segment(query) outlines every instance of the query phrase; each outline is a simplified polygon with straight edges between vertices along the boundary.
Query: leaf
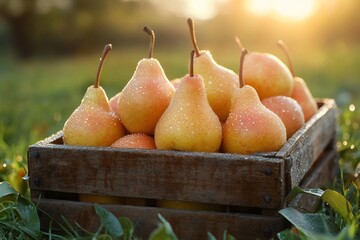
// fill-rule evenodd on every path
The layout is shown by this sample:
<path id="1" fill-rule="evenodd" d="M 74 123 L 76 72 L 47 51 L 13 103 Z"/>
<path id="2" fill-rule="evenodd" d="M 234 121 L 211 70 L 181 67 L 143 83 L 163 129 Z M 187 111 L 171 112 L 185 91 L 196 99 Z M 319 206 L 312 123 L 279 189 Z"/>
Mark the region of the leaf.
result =
<path id="1" fill-rule="evenodd" d="M 286 197 L 285 202 L 287 204 L 292 200 L 299 194 L 301 193 L 308 194 L 319 197 L 321 197 L 324 192 L 323 190 L 317 188 L 313 189 L 306 189 L 308 190 L 303 189 L 298 186 L 295 186 L 289 193 Z"/>
<path id="2" fill-rule="evenodd" d="M 325 215 L 321 214 L 304 214 L 292 208 L 286 208 L 279 211 L 285 218 L 308 237 L 316 235 L 324 235 L 330 237 L 336 235 L 339 231 L 338 227 L 333 223 L 328 220 Z"/>
<path id="3" fill-rule="evenodd" d="M 150 235 L 149 240 L 177 240 L 177 238 L 174 232 L 173 231 L 171 226 L 169 222 L 159 214 L 158 215 L 161 221 L 161 223 Z"/>
<path id="4" fill-rule="evenodd" d="M 19 195 L 17 201 L 16 207 L 19 214 L 25 226 L 29 229 L 30 229 L 32 233 L 36 236 L 40 236 L 41 235 L 40 226 L 40 220 L 37 211 L 36 206 L 29 200 Z"/>
<path id="5" fill-rule="evenodd" d="M 295 186 L 290 192 L 287 196 L 285 200 L 286 203 L 288 203 L 300 193 L 308 194 L 311 195 L 319 197 L 322 200 L 330 205 L 332 209 L 333 209 L 337 212 L 343 217 L 345 221 L 351 221 L 355 219 L 355 218 L 352 212 L 352 206 L 350 202 L 342 195 L 334 190 L 328 189 L 324 191 L 320 189 L 310 189 L 306 190 L 299 188 L 301 187 Z"/>
<path id="6" fill-rule="evenodd" d="M 158 216 L 160 219 L 165 228 L 166 233 L 174 240 L 178 238 L 177 237 L 174 232 L 169 222 L 163 217 L 162 216 L 161 214 L 158 214 Z"/>
<path id="7" fill-rule="evenodd" d="M 301 238 L 290 229 L 286 229 L 282 231 L 277 234 L 278 239 L 281 240 L 301 240 Z"/>
<path id="8" fill-rule="evenodd" d="M 108 233 L 114 238 L 118 238 L 122 236 L 123 234 L 123 230 L 121 225 L 117 218 L 109 211 L 102 207 L 102 206 L 95 204 L 95 209 L 96 213 L 100 218 L 100 220 L 102 224 L 105 228 Z"/>
<path id="9" fill-rule="evenodd" d="M 159 225 L 156 229 L 152 231 L 149 237 L 149 240 L 170 240 L 172 239 L 166 232 L 164 225 L 160 224 L 162 225 Z"/>
<path id="10" fill-rule="evenodd" d="M 123 234 L 121 238 L 121 239 L 125 240 L 132 239 L 133 234 L 134 230 L 134 228 L 133 224 L 131 220 L 125 217 L 120 217 L 118 220 L 120 223 L 123 229 Z"/>
<path id="11" fill-rule="evenodd" d="M 223 240 L 236 240 L 236 238 L 230 234 L 225 230 L 223 234 Z"/>
<path id="12" fill-rule="evenodd" d="M 215 236 L 209 232 L 207 233 L 208 239 L 209 240 L 217 240 Z"/>
<path id="13" fill-rule="evenodd" d="M 355 219 L 355 217 L 352 212 L 352 206 L 350 203 L 344 196 L 337 192 L 333 190 L 329 189 L 327 189 L 321 197 L 322 200 L 326 202 L 337 212 L 343 217 L 345 221 L 351 221 Z"/>
<path id="14" fill-rule="evenodd" d="M 11 187 L 9 183 L 5 181 L 1 182 L 0 183 L 0 202 L 5 201 L 3 200 L 7 201 L 12 200 L 10 201 L 15 201 L 17 197 L 20 194 L 12 187 Z"/>

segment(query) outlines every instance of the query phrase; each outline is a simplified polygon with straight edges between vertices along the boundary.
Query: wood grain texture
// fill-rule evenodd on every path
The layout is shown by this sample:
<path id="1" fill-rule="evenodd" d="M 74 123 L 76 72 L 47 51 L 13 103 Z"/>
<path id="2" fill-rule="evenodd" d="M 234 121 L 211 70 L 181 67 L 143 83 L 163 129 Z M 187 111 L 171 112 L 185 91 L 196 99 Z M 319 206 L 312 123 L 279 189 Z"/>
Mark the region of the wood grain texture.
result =
<path id="1" fill-rule="evenodd" d="M 315 161 L 326 148 L 335 148 L 337 129 L 337 108 L 334 100 L 330 99 L 324 99 L 322 107 L 320 107 L 319 111 L 292 137 L 288 141 L 280 151 L 275 156 L 285 160 L 285 166 L 287 191 L 288 191 L 295 186 L 299 185 L 305 174 Z"/>
<path id="2" fill-rule="evenodd" d="M 152 231 L 156 228 L 159 222 L 158 214 L 161 214 L 171 224 L 174 231 L 179 239 L 207 239 L 207 232 L 211 232 L 217 239 L 221 239 L 225 230 L 239 239 L 269 239 L 284 228 L 284 221 L 280 216 L 270 217 L 248 214 L 235 214 L 211 212 L 202 212 L 145 207 L 138 207 L 122 205 L 102 205 L 107 209 L 111 211 L 116 217 L 125 216 L 131 219 L 135 225 L 135 234 L 143 239 L 147 239 Z M 99 225 L 99 220 L 95 213 L 93 205 L 89 203 L 82 203 L 71 201 L 65 201 L 50 199 L 41 199 L 38 207 L 56 219 L 60 219 L 60 214 L 71 220 L 75 220 L 83 227 L 88 230 L 96 231 Z M 39 214 L 45 230 L 48 223 L 48 218 L 43 214 Z"/>
<path id="3" fill-rule="evenodd" d="M 30 186 L 33 191 L 52 191 L 82 193 L 89 193 L 129 197 L 157 199 L 179 200 L 265 208 L 279 208 L 283 202 L 285 194 L 284 177 L 284 163 L 282 159 L 271 159 L 258 156 L 245 156 L 230 154 L 218 154 L 147 150 L 77 147 L 54 144 L 50 145 L 38 145 L 29 147 L 29 164 Z"/>
<path id="4" fill-rule="evenodd" d="M 338 172 L 339 170 L 339 154 L 335 148 L 326 151 L 320 155 L 320 161 L 316 161 L 313 167 L 305 176 L 300 185 L 303 189 L 318 188 L 328 187 Z M 304 194 L 299 194 L 294 200 L 290 202 L 289 206 L 293 207 L 303 212 L 315 212 L 318 207 L 320 201 L 318 197 L 316 197 Z"/>

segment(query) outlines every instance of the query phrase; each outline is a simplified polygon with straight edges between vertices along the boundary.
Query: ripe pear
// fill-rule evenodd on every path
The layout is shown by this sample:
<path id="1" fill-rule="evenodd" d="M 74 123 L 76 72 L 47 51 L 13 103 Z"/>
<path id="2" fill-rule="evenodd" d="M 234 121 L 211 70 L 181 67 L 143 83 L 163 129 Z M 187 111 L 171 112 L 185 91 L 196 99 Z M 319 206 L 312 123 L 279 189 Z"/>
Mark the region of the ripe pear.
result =
<path id="1" fill-rule="evenodd" d="M 163 114 L 156 126 L 154 137 L 157 149 L 174 150 L 208 152 L 217 152 L 221 144 L 222 133 L 221 124 L 218 117 L 211 108 L 207 99 L 205 87 L 203 78 L 199 75 L 194 75 L 193 68 L 193 59 L 194 51 L 192 51 L 190 62 L 190 72 L 188 76 L 183 77 L 173 98 L 169 106 Z"/>
<path id="2" fill-rule="evenodd" d="M 118 114 L 118 100 L 120 96 L 121 92 L 118 93 L 112 97 L 110 98 L 109 102 L 110 106 L 114 113 Z"/>
<path id="3" fill-rule="evenodd" d="M 194 26 L 193 20 L 189 17 L 188 22 L 192 42 L 196 55 L 194 62 L 194 68 L 196 69 L 196 73 L 203 77 L 206 89 L 206 92 L 209 103 L 213 110 L 218 116 L 221 122 L 223 122 L 227 119 L 230 109 L 232 95 L 235 89 L 239 87 L 238 77 L 236 73 L 229 69 L 223 66 L 218 64 L 214 59 L 209 51 L 204 50 L 200 51 L 196 42 Z"/>
<path id="4" fill-rule="evenodd" d="M 175 89 L 176 90 L 181 80 L 181 78 L 177 78 L 173 79 L 170 81 L 173 85 Z"/>
<path id="5" fill-rule="evenodd" d="M 103 55 L 99 64 L 95 85 L 88 87 L 88 88 L 79 106 L 66 121 L 63 128 L 63 138 L 64 144 L 72 145 L 91 146 L 109 146 L 116 140 L 125 135 L 125 129 L 120 120 L 111 109 L 107 96 L 103 88 L 99 86 L 100 76 L 103 64 L 108 53 L 112 48 L 111 43 L 105 46 Z"/>
<path id="6" fill-rule="evenodd" d="M 256 91 L 252 86 L 246 85 L 245 86 L 242 77 L 244 58 L 248 50 L 243 50 L 241 55 L 239 77 L 241 87 L 235 90 L 232 100 L 229 117 L 228 118 L 223 126 L 223 137 L 222 150 L 229 153 L 250 154 L 259 152 L 278 151 L 283 146 L 286 141 L 286 129 L 280 118 L 274 113 L 268 109 L 262 104 Z"/>
<path id="7" fill-rule="evenodd" d="M 306 83 L 302 78 L 298 77 L 294 77 L 294 90 L 292 96 L 301 106 L 305 118 L 305 122 L 307 121 L 317 112 L 318 108 L 317 104 L 310 91 Z"/>
<path id="8" fill-rule="evenodd" d="M 151 149 L 156 149 L 154 138 L 145 134 L 140 133 L 137 133 L 133 134 L 129 134 L 119 139 L 112 144 L 111 147 L 120 148 L 132 148 Z"/>
<path id="9" fill-rule="evenodd" d="M 244 83 L 251 86 L 256 89 L 261 100 L 268 97 L 280 95 L 285 96 L 291 96 L 293 89 L 293 79 L 290 71 L 288 68 L 280 59 L 273 55 L 268 53 L 251 52 L 244 58 L 243 75 Z"/>
<path id="10" fill-rule="evenodd" d="M 317 112 L 318 108 L 317 104 L 310 91 L 305 81 L 301 78 L 295 75 L 295 72 L 291 59 L 288 49 L 284 42 L 280 40 L 278 44 L 280 47 L 284 52 L 288 60 L 289 67 L 293 77 L 294 85 L 293 91 L 291 97 L 295 99 L 300 105 L 304 114 L 305 122 L 307 121 Z"/>
<path id="11" fill-rule="evenodd" d="M 300 106 L 297 101 L 290 97 L 284 96 L 274 96 L 272 97 L 266 98 L 261 101 L 263 105 L 272 111 L 277 115 L 278 115 L 284 124 L 286 128 L 287 135 L 287 139 L 288 139 L 303 126 L 305 121 L 303 112 Z"/>
<path id="12" fill-rule="evenodd" d="M 155 39 L 154 31 L 146 27 L 143 29 L 151 36 L 151 40 L 149 53 L 149 57 L 140 60 L 131 79 L 124 88 L 119 96 L 118 103 L 118 114 L 126 129 L 131 133 L 144 133 L 150 135 L 154 134 L 155 127 L 159 119 L 169 104 L 175 92 L 175 88 L 174 87 L 167 78 L 158 60 L 152 57 Z"/>

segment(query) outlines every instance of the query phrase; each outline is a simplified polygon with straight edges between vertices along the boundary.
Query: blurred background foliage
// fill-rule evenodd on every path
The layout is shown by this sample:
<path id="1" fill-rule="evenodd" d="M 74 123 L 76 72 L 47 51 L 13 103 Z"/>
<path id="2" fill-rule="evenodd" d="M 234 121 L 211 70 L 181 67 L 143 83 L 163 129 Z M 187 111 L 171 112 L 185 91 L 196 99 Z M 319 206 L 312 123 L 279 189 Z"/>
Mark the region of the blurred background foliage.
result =
<path id="1" fill-rule="evenodd" d="M 65 121 L 74 109 L 78 106 L 87 87 L 93 83 L 99 58 L 105 43 L 113 43 L 113 50 L 105 65 L 101 84 L 107 92 L 109 98 L 121 90 L 131 77 L 138 61 L 147 55 L 149 38 L 141 29 L 146 25 L 152 28 L 156 33 L 155 57 L 159 59 L 169 79 L 180 77 L 186 73 L 191 46 L 186 19 L 191 16 L 195 21 L 198 41 L 200 49 L 209 49 L 218 63 L 237 71 L 240 52 L 233 36 L 238 36 L 245 47 L 252 51 L 270 52 L 285 60 L 283 54 L 275 44 L 280 38 L 286 42 L 291 52 L 297 75 L 304 78 L 315 97 L 322 98 L 335 98 L 341 109 L 348 109 L 348 106 L 354 106 L 352 113 L 359 119 L 358 109 L 360 97 L 359 81 L 360 77 L 360 18 L 358 12 L 360 8 L 360 0 L 201 0 L 173 0 L 169 1 L 147 0 L 0 0 L 0 155 L 2 176 L 10 176 L 8 166 L 16 164 L 17 171 L 26 167 L 26 151 L 28 146 L 61 129 Z M 14 178 L 25 175 L 21 171 L 12 174 Z"/>

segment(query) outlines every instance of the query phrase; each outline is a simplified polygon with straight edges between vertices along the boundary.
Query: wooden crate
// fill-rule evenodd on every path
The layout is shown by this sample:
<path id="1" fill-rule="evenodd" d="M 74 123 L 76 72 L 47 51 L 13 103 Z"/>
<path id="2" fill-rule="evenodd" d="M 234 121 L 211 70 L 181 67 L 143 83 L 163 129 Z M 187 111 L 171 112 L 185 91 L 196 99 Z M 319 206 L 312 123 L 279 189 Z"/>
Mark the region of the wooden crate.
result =
<path id="1" fill-rule="evenodd" d="M 151 231 L 157 226 L 159 213 L 169 221 L 180 239 L 205 239 L 208 231 L 220 238 L 225 230 L 240 239 L 264 239 L 273 237 L 286 226 L 284 219 L 277 213 L 284 205 L 285 196 L 294 186 L 317 187 L 324 185 L 332 179 L 336 173 L 338 157 L 336 149 L 337 109 L 333 99 L 324 99 L 319 101 L 319 111 L 277 152 L 249 155 L 129 149 L 116 149 L 108 147 L 80 147 L 63 145 L 61 131 L 54 135 L 29 147 L 28 158 L 31 194 L 34 201 L 39 202 L 39 207 L 57 219 L 61 214 L 69 219 L 73 219 L 89 230 L 96 230 L 99 223 L 92 203 L 78 202 L 78 194 L 92 194 L 116 196 L 129 199 L 143 199 L 144 206 L 125 204 L 108 204 L 104 206 L 118 216 L 127 216 L 136 223 L 136 234 L 146 239 Z M 198 202 L 212 204 L 223 207 L 223 212 L 181 210 L 161 208 L 157 207 L 156 202 L 163 199 Z M 296 199 L 298 207 L 305 208 L 309 203 L 306 198 Z M 46 216 L 42 216 L 44 227 L 46 224 Z"/>

